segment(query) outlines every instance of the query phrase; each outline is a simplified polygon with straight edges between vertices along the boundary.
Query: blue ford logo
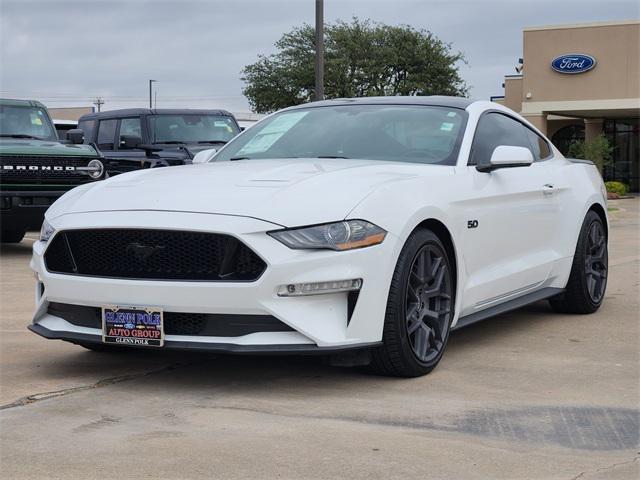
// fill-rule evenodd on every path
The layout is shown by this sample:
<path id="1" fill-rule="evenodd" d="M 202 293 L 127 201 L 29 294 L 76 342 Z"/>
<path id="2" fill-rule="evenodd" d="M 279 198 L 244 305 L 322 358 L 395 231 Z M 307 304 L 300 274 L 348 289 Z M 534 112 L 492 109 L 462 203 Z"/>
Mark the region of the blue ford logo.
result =
<path id="1" fill-rule="evenodd" d="M 124 326 L 125 328 L 130 329 L 134 329 L 135 327 L 136 326 L 132 323 L 126 323 Z"/>
<path id="2" fill-rule="evenodd" d="M 574 74 L 583 73 L 595 67 L 596 61 L 594 57 L 584 54 L 566 54 L 554 58 L 551 64 L 552 67 L 556 72 L 568 74 Z"/>

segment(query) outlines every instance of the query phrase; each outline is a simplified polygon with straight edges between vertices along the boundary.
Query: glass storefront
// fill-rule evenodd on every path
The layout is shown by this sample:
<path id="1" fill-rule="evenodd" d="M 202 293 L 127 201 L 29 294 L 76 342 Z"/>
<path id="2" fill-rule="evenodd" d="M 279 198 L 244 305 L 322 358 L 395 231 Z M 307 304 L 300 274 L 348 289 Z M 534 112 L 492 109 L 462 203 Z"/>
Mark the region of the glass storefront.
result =
<path id="1" fill-rule="evenodd" d="M 640 118 L 629 118 L 625 119 L 605 119 L 603 126 L 604 132 L 613 148 L 612 162 L 604 168 L 603 175 L 605 181 L 619 181 L 629 186 L 631 192 L 640 192 L 640 138 L 639 134 Z M 571 144 L 577 141 L 584 141 L 585 135 L 585 129 L 583 124 L 576 124 L 562 127 L 550 138 L 554 144 L 565 156 Z"/>
<path id="2" fill-rule="evenodd" d="M 583 123 L 579 124 L 574 124 L 563 127 L 556 131 L 551 138 L 552 143 L 557 147 L 563 155 L 567 155 L 570 147 L 574 142 L 584 141 L 585 137 L 585 127 Z"/>
<path id="3" fill-rule="evenodd" d="M 640 138 L 639 133 L 640 119 L 636 118 L 629 118 L 627 119 L 609 119 L 604 121 L 604 132 L 614 148 L 613 153 L 613 160 L 610 165 L 606 166 L 603 173 L 605 180 L 615 180 L 627 184 L 632 192 L 640 192 Z"/>

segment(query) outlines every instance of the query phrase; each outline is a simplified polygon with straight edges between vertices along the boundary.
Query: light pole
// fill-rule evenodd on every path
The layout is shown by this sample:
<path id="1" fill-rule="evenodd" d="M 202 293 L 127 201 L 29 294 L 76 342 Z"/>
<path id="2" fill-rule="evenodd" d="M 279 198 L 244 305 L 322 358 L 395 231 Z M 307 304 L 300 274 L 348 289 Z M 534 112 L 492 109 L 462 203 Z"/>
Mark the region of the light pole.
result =
<path id="1" fill-rule="evenodd" d="M 319 101 L 324 99 L 324 32 L 323 9 L 323 0 L 316 0 L 315 5 L 315 41 L 316 45 L 315 60 L 315 100 Z"/>
<path id="2" fill-rule="evenodd" d="M 149 82 L 149 108 L 153 108 L 152 102 L 153 98 L 152 93 L 152 84 L 155 82 L 157 82 L 157 80 L 154 80 L 150 79 Z"/>
<path id="3" fill-rule="evenodd" d="M 97 97 L 94 101 L 93 104 L 97 106 L 97 111 L 100 112 L 101 110 L 101 104 L 102 106 L 105 102 L 101 97 Z"/>

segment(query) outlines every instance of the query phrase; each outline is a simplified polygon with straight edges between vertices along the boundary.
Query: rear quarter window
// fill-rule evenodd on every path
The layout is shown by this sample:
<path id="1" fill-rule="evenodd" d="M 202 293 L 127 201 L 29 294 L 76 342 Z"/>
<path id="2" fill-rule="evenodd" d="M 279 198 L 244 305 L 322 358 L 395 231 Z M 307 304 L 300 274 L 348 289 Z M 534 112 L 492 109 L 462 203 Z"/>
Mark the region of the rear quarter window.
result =
<path id="1" fill-rule="evenodd" d="M 550 148 L 546 140 L 542 137 L 530 129 L 525 127 L 531 146 L 532 153 L 535 161 L 538 161 L 546 159 L 550 156 L 551 152 Z"/>

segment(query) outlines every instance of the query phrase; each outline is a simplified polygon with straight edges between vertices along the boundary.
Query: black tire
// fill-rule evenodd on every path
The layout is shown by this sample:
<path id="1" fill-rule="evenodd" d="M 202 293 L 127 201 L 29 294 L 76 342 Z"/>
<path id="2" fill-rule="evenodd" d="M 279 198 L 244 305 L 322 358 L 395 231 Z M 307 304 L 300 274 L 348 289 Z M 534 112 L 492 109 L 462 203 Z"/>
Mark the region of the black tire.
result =
<path id="1" fill-rule="evenodd" d="M 595 312 L 600 306 L 604 298 L 607 283 L 608 267 L 607 232 L 599 215 L 591 210 L 586 214 L 579 236 L 569 279 L 564 293 L 548 300 L 554 310 L 561 313 L 587 314 Z"/>
<path id="2" fill-rule="evenodd" d="M 25 235 L 26 231 L 6 230 L 0 230 L 0 243 L 20 243 Z"/>
<path id="3" fill-rule="evenodd" d="M 373 349 L 371 367 L 377 374 L 405 377 L 415 377 L 425 375 L 434 369 L 442 357 L 448 340 L 455 301 L 455 288 L 453 281 L 452 263 L 442 242 L 434 233 L 426 229 L 420 229 L 411 234 L 401 252 L 392 279 L 386 309 L 383 333 L 383 346 Z M 419 270 L 422 263 L 424 270 Z"/>

